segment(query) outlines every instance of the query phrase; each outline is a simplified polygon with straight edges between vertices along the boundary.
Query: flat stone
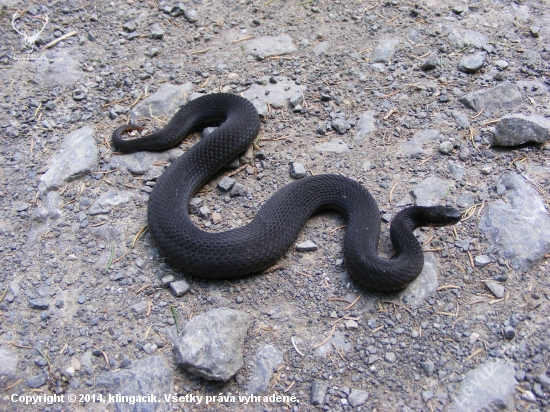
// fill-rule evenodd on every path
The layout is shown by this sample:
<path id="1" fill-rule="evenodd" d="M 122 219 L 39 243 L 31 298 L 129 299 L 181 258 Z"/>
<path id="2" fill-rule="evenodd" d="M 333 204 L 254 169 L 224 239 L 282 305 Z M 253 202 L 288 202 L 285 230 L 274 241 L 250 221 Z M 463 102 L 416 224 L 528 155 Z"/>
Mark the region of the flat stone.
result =
<path id="1" fill-rule="evenodd" d="M 447 181 L 434 176 L 430 176 L 416 185 L 410 192 L 417 206 L 432 206 L 439 205 L 447 194 L 451 186 L 451 184 Z"/>
<path id="2" fill-rule="evenodd" d="M 533 142 L 541 144 L 544 143 L 550 139 L 550 119 L 542 116 L 534 115 L 527 116 L 519 114 L 505 116 L 500 119 L 495 128 L 492 141 L 492 145 L 499 146 L 517 146 L 529 142 Z"/>
<path id="3" fill-rule="evenodd" d="M 314 242 L 310 240 L 307 240 L 296 245 L 296 251 L 301 252 L 310 252 L 315 251 L 319 248 L 318 247 Z"/>
<path id="4" fill-rule="evenodd" d="M 548 94 L 549 90 L 547 86 L 540 81 L 526 80 L 522 80 L 520 81 L 516 81 L 516 83 L 520 89 L 525 95 L 530 96 L 543 96 Z"/>
<path id="5" fill-rule="evenodd" d="M 264 344 L 257 353 L 255 362 L 252 373 L 252 376 L 246 387 L 246 393 L 256 395 L 269 393 L 270 383 L 277 369 L 283 363 L 283 355 L 281 351 L 275 347 L 269 344 Z"/>
<path id="6" fill-rule="evenodd" d="M 426 71 L 429 70 L 435 69 L 439 64 L 439 60 L 436 52 L 431 52 L 427 58 L 421 65 L 421 69 Z"/>
<path id="7" fill-rule="evenodd" d="M 0 348 L 0 387 L 4 388 L 14 382 L 17 376 L 17 372 L 18 358 L 17 352 L 7 346 Z"/>
<path id="8" fill-rule="evenodd" d="M 325 396 L 328 389 L 328 383 L 323 381 L 313 381 L 311 387 L 311 405 L 323 405 Z"/>
<path id="9" fill-rule="evenodd" d="M 243 350 L 244 342 L 251 319 L 249 314 L 244 312 L 222 307 L 201 314 L 193 318 L 183 326 L 182 334 L 175 341 L 177 364 L 184 369 L 196 375 L 209 380 L 226 381 L 230 380 L 243 365 Z"/>
<path id="10" fill-rule="evenodd" d="M 51 89 L 58 85 L 67 87 L 73 85 L 86 77 L 86 73 L 80 69 L 81 63 L 73 51 L 63 48 L 50 51 L 45 53 L 45 59 L 38 59 L 31 62 L 34 70 L 35 70 L 34 83 L 46 88 Z M 27 62 L 20 62 L 19 64 L 23 65 Z"/>
<path id="11" fill-rule="evenodd" d="M 467 73 L 474 73 L 480 69 L 484 65 L 486 57 L 486 52 L 478 52 L 476 53 L 464 56 L 460 61 L 458 65 L 458 70 Z"/>
<path id="12" fill-rule="evenodd" d="M 274 108 L 287 108 L 290 103 L 290 99 L 294 97 L 296 94 L 301 93 L 306 90 L 306 85 L 298 85 L 290 79 L 278 77 L 277 79 L 277 83 L 272 83 L 268 81 L 268 77 L 261 78 L 263 84 L 253 83 L 243 94 L 243 96 L 252 102 L 258 110 L 261 116 L 264 106 L 267 111 L 267 104 Z"/>
<path id="13" fill-rule="evenodd" d="M 400 42 L 398 39 L 382 39 L 375 48 L 371 60 L 374 63 L 378 63 L 389 62 L 392 58 L 396 50 L 396 49 Z"/>
<path id="14" fill-rule="evenodd" d="M 483 48 L 488 42 L 489 38 L 485 35 L 481 33 L 474 31 L 470 30 L 456 29 L 453 28 L 451 32 L 448 37 L 449 40 L 455 49 L 462 49 L 468 45 L 471 45 L 479 49 Z"/>
<path id="15" fill-rule="evenodd" d="M 292 162 L 291 165 L 290 174 L 292 178 L 296 179 L 300 179 L 306 177 L 307 173 L 307 171 L 305 167 L 302 163 L 296 162 Z"/>
<path id="16" fill-rule="evenodd" d="M 29 299 L 29 305 L 32 309 L 47 310 L 49 307 L 49 301 L 45 299 L 41 298 L 37 298 L 33 299 Z"/>
<path id="17" fill-rule="evenodd" d="M 494 296 L 499 299 L 504 298 L 505 294 L 505 288 L 502 284 L 495 282 L 491 281 L 487 281 L 486 283 L 485 281 L 485 285 Z"/>
<path id="18" fill-rule="evenodd" d="M 148 301 L 144 300 L 135 304 L 130 307 L 131 311 L 137 316 L 139 317 L 144 316 L 147 312 L 149 308 L 149 304 Z"/>
<path id="19" fill-rule="evenodd" d="M 495 362 L 491 362 L 481 365 L 467 373 L 458 390 L 452 397 L 453 400 L 447 411 L 451 412 L 474 411 L 497 409 L 504 409 L 508 406 L 514 404 L 514 396 L 516 389 L 515 370 L 513 364 L 499 361 Z"/>
<path id="20" fill-rule="evenodd" d="M 93 128 L 87 126 L 73 131 L 64 138 L 59 149 L 52 160 L 47 172 L 40 178 L 39 190 L 43 193 L 62 187 L 68 181 L 78 178 L 96 168 L 98 163 L 98 159 L 97 144 L 94 137 L 94 132 Z"/>
<path id="21" fill-rule="evenodd" d="M 420 366 L 426 376 L 430 377 L 433 373 L 435 368 L 434 362 L 428 360 L 420 363 Z"/>
<path id="22" fill-rule="evenodd" d="M 463 208 L 468 208 L 474 205 L 475 201 L 475 199 L 473 195 L 469 193 L 463 193 L 458 197 L 457 202 L 457 206 Z"/>
<path id="23" fill-rule="evenodd" d="M 345 326 L 347 330 L 357 330 L 359 326 L 357 322 L 354 320 L 349 320 L 345 322 Z"/>
<path id="24" fill-rule="evenodd" d="M 160 25 L 158 22 L 157 23 L 153 23 L 150 27 L 151 33 L 151 38 L 156 39 L 162 39 L 164 35 L 164 30 Z"/>
<path id="25" fill-rule="evenodd" d="M 292 38 L 286 34 L 282 34 L 278 36 L 268 36 L 262 37 L 245 42 L 244 46 L 246 54 L 251 55 L 259 59 L 263 59 L 272 56 L 286 55 L 294 52 L 297 50 L 293 43 Z"/>
<path id="26" fill-rule="evenodd" d="M 474 263 L 475 267 L 479 268 L 483 268 L 493 262 L 492 261 L 489 256 L 485 255 L 479 255 L 474 258 Z"/>
<path id="27" fill-rule="evenodd" d="M 327 54 L 330 48 L 330 43 L 327 41 L 322 41 L 324 42 L 320 42 L 315 45 L 311 52 L 317 56 L 321 55 L 322 54 Z"/>
<path id="28" fill-rule="evenodd" d="M 518 107 L 522 104 L 522 97 L 520 89 L 516 84 L 509 82 L 504 82 L 490 89 L 477 91 L 469 93 L 460 98 L 459 101 L 468 108 L 478 112 L 482 109 L 494 111 L 495 110 L 512 110 Z"/>
<path id="29" fill-rule="evenodd" d="M 232 178 L 228 176 L 223 177 L 218 183 L 217 187 L 221 189 L 222 191 L 226 192 L 230 190 L 232 190 L 231 189 L 235 183 L 235 179 Z"/>
<path id="30" fill-rule="evenodd" d="M 422 155 L 429 156 L 434 154 L 434 148 L 440 140 L 440 131 L 429 129 L 417 131 L 408 141 L 404 142 L 400 145 L 400 152 L 405 156 L 410 156 L 416 158 L 420 157 Z"/>
<path id="31" fill-rule="evenodd" d="M 532 267 L 543 259 L 545 254 L 550 253 L 550 218 L 542 200 L 535 190 L 518 174 L 510 174 L 503 177 L 497 186 L 506 198 L 507 203 L 500 199 L 490 203 L 485 208 L 480 220 L 479 227 L 499 254 L 509 260 L 513 268 L 517 270 L 525 270 Z"/>
<path id="32" fill-rule="evenodd" d="M 190 81 L 182 85 L 175 85 L 168 83 L 163 83 L 156 92 L 137 104 L 132 110 L 132 115 L 138 118 L 146 117 L 147 118 L 161 117 L 171 118 L 180 107 L 186 103 L 185 96 L 190 94 L 193 89 L 193 85 Z"/>
<path id="33" fill-rule="evenodd" d="M 40 387 L 46 384 L 48 376 L 46 373 L 40 373 L 40 374 L 32 376 L 28 378 L 27 379 L 27 385 L 31 388 L 35 389 Z"/>
<path id="34" fill-rule="evenodd" d="M 180 297 L 184 295 L 188 292 L 190 288 L 187 282 L 183 280 L 179 280 L 170 283 L 170 290 L 173 295 L 177 297 Z"/>
<path id="35" fill-rule="evenodd" d="M 110 189 L 108 192 L 102 195 L 92 204 L 88 210 L 89 215 L 105 214 L 110 212 L 112 207 L 116 207 L 125 204 L 129 202 L 133 199 L 134 195 L 131 191 L 123 191 L 115 189 Z"/>
<path id="36" fill-rule="evenodd" d="M 362 114 L 357 126 L 357 131 L 354 138 L 354 142 L 359 142 L 364 140 L 368 135 L 376 130 L 375 120 L 374 116 L 375 112 L 371 110 L 365 112 Z"/>
<path id="37" fill-rule="evenodd" d="M 396 302 L 404 302 L 410 307 L 415 308 L 424 303 L 429 297 L 434 296 L 439 285 L 438 280 L 438 263 L 434 253 L 426 252 L 424 255 L 424 265 L 422 271 L 414 281 L 409 284 L 406 288 L 399 292 Z"/>
<path id="38" fill-rule="evenodd" d="M 352 388 L 350 393 L 347 398 L 350 405 L 354 408 L 358 406 L 362 405 L 367 401 L 368 397 L 368 391 Z"/>
<path id="39" fill-rule="evenodd" d="M 465 171 L 465 167 L 458 163 L 452 161 L 448 161 L 447 166 L 453 177 L 458 180 L 462 179 Z"/>
<path id="40" fill-rule="evenodd" d="M 330 142 L 326 142 L 320 145 L 316 146 L 316 149 L 320 152 L 332 152 L 341 154 L 350 152 L 348 145 L 338 138 L 331 138 Z"/>
<path id="41" fill-rule="evenodd" d="M 159 409 L 159 405 L 156 401 L 150 402 L 141 402 L 133 404 L 123 402 L 113 403 L 114 411 L 121 412 L 139 411 L 150 412 L 164 410 L 170 410 L 172 407 L 171 402 L 165 403 L 163 397 L 165 393 L 174 393 L 172 368 L 165 364 L 161 357 L 153 356 L 147 356 L 130 364 L 126 368 L 111 372 L 106 372 L 99 375 L 95 380 L 95 386 L 102 389 L 105 388 L 106 392 L 113 395 L 118 394 L 124 397 L 132 397 L 141 396 L 146 400 L 148 395 L 152 395 L 162 400 L 163 407 Z"/>
<path id="42" fill-rule="evenodd" d="M 331 123 L 332 128 L 338 132 L 338 133 L 343 134 L 347 132 L 351 127 L 351 124 L 345 119 L 340 117 L 336 117 Z"/>
<path id="43" fill-rule="evenodd" d="M 169 163 L 176 159 L 184 153 L 182 150 L 176 147 L 172 149 L 161 152 L 157 152 L 141 151 L 124 155 L 113 156 L 110 161 L 109 166 L 113 168 L 118 168 L 123 167 L 132 173 L 141 175 L 150 172 L 152 168 L 157 168 L 153 164 L 168 162 Z"/>

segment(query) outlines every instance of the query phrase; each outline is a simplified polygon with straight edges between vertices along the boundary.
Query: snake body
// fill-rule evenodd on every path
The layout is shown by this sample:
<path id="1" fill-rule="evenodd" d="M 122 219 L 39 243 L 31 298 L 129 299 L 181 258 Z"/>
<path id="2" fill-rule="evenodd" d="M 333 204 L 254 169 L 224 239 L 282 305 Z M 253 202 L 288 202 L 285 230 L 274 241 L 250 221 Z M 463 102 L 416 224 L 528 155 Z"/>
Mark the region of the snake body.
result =
<path id="1" fill-rule="evenodd" d="M 132 125 L 121 126 L 113 134 L 113 144 L 122 151 L 161 150 L 174 146 L 193 131 L 212 125 L 222 124 L 173 162 L 160 177 L 151 192 L 148 207 L 148 223 L 151 234 L 161 252 L 172 265 L 187 274 L 203 278 L 224 279 L 262 272 L 279 260 L 293 243 L 311 215 L 325 209 L 337 210 L 344 216 L 346 223 L 343 252 L 346 268 L 352 277 L 369 288 L 380 290 L 394 290 L 403 288 L 418 276 L 424 264 L 422 248 L 412 232 L 418 226 L 454 224 L 460 220 L 460 213 L 455 209 L 441 206 L 429 207 L 410 207 L 398 212 L 391 225 L 390 235 L 395 254 L 389 261 L 378 257 L 377 250 L 381 223 L 379 210 L 373 196 L 357 182 L 341 175 L 329 174 L 311 176 L 293 182 L 280 189 L 264 204 L 251 222 L 241 227 L 219 233 L 201 231 L 189 218 L 189 200 L 217 171 L 251 144 L 259 132 L 259 116 L 253 104 L 246 99 L 233 94 L 209 94 L 194 100 L 182 107 L 162 130 L 137 139 L 123 139 L 122 133 L 139 127 Z"/>

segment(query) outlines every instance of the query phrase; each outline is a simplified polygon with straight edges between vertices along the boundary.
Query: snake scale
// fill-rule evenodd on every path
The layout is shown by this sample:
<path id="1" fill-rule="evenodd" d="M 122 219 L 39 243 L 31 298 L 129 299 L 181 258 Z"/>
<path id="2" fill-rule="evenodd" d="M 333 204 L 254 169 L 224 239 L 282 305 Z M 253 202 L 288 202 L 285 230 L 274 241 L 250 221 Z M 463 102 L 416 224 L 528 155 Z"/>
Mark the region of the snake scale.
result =
<path id="1" fill-rule="evenodd" d="M 185 273 L 202 278 L 224 279 L 262 272 L 279 260 L 293 243 L 311 215 L 322 210 L 331 209 L 340 212 L 346 221 L 343 255 L 347 271 L 358 282 L 369 288 L 380 290 L 395 290 L 403 288 L 418 276 L 424 264 L 422 248 L 412 231 L 419 226 L 456 224 L 460 219 L 460 213 L 457 209 L 441 206 L 425 207 L 415 206 L 403 209 L 393 219 L 390 229 L 390 237 L 395 252 L 390 261 L 380 258 L 377 252 L 381 223 L 379 210 L 373 196 L 356 181 L 337 174 L 314 175 L 295 181 L 283 187 L 267 200 L 252 221 L 243 226 L 220 233 L 205 232 L 196 226 L 189 217 L 189 201 L 198 190 L 227 163 L 246 149 L 258 135 L 260 126 L 258 113 L 251 102 L 237 95 L 220 93 L 206 95 L 191 101 L 180 109 L 162 130 L 134 139 L 124 139 L 121 134 L 140 127 L 131 124 L 119 127 L 113 134 L 112 140 L 115 146 L 122 151 L 161 150 L 174 146 L 193 131 L 221 123 L 220 127 L 202 139 L 171 164 L 159 178 L 150 195 L 148 206 L 148 223 L 150 232 L 160 251 L 173 266 Z"/>

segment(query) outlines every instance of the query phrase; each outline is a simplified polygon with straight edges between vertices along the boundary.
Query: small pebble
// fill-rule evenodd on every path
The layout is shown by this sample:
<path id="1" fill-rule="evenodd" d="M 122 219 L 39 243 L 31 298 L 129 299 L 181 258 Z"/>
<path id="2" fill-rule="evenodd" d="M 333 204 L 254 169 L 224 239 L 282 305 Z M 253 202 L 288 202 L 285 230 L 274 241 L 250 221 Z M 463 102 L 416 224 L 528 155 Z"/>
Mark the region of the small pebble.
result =
<path id="1" fill-rule="evenodd" d="M 318 247 L 314 242 L 310 240 L 307 240 L 296 245 L 296 251 L 301 252 L 310 252 L 315 251 L 319 248 Z"/>

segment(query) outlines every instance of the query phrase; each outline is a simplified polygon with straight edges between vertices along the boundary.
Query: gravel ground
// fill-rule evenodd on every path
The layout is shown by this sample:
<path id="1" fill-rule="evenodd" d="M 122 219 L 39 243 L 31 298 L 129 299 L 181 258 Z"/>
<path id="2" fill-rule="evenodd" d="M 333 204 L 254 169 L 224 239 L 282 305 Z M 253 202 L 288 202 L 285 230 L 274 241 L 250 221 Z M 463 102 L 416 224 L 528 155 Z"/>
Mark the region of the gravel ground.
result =
<path id="1" fill-rule="evenodd" d="M 0 157 L 0 381 L 2 410 L 368 410 L 387 411 L 494 410 L 505 406 L 512 410 L 548 410 L 550 389 L 549 363 L 550 151 L 550 104 L 548 75 L 550 52 L 550 8 L 545 1 L 429 1 L 422 2 L 197 0 L 179 3 L 55 1 L 42 5 L 2 0 L 0 55 L 3 141 Z M 266 273 L 229 282 L 200 280 L 171 270 L 145 231 L 148 196 L 163 168 L 200 138 L 197 133 L 169 152 L 124 155 L 108 144 L 113 130 L 128 121 L 143 122 L 151 131 L 163 125 L 181 104 L 202 94 L 222 91 L 242 94 L 253 101 L 263 118 L 258 144 L 210 182 L 191 204 L 192 219 L 205 230 L 222 231 L 247 223 L 278 188 L 309 174 L 336 173 L 358 180 L 370 190 L 379 204 L 382 221 L 380 255 L 390 257 L 389 220 L 408 204 L 443 204 L 459 208 L 465 218 L 455 227 L 422 229 L 417 232 L 426 252 L 425 269 L 418 279 L 401 293 L 383 294 L 363 289 L 347 275 L 342 259 L 343 218 L 336 213 L 321 213 L 310 220 L 291 251 Z M 188 348 L 206 343 L 211 350 L 198 367 Z M 157 394 L 160 402 L 134 403 L 126 396 Z M 65 398 L 37 399 L 34 406 L 23 405 L 24 396 L 55 395 Z M 260 398 L 238 398 L 253 393 Z"/>

